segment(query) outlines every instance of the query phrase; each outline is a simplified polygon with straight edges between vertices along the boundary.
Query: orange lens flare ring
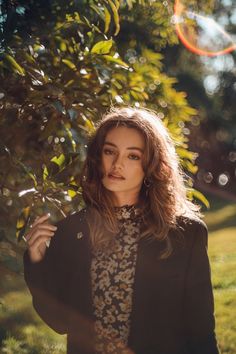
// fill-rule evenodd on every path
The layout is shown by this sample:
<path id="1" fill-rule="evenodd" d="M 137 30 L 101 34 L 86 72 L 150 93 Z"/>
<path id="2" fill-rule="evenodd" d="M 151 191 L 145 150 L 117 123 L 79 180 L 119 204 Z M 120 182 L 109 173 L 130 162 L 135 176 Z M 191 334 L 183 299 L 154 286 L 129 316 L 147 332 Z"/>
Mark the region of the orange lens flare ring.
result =
<path id="1" fill-rule="evenodd" d="M 194 43 L 189 40 L 182 29 L 181 23 L 183 22 L 183 16 L 186 11 L 185 7 L 181 2 L 180 0 L 175 0 L 174 11 L 175 22 L 174 20 L 176 32 L 179 38 L 185 47 L 192 52 L 198 55 L 206 56 L 210 57 L 222 55 L 229 53 L 235 50 L 236 48 L 236 44 L 233 43 L 233 44 L 221 50 L 211 51 L 205 49 L 199 48 Z M 223 31 L 223 29 L 220 29 L 220 26 L 217 26 L 219 31 L 229 40 L 232 41 L 232 40 L 228 34 Z M 204 19 L 204 17 L 200 15 L 195 15 L 202 19 Z"/>

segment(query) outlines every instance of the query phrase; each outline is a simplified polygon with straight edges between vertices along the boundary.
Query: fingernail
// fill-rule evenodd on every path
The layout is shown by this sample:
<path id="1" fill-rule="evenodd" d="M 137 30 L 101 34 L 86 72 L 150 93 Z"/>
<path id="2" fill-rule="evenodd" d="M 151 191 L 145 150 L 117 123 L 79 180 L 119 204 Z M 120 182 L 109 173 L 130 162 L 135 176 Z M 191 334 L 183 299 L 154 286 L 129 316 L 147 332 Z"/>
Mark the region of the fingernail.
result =
<path id="1" fill-rule="evenodd" d="M 51 246 L 50 245 L 50 239 L 45 241 L 47 247 Z"/>

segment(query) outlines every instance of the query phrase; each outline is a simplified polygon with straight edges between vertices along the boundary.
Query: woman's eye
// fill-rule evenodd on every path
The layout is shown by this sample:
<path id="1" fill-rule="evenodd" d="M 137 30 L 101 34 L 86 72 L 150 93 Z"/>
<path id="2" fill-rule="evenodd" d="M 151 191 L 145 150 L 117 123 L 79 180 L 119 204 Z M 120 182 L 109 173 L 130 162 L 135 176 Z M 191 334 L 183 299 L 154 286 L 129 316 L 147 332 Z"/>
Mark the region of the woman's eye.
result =
<path id="1" fill-rule="evenodd" d="M 114 154 L 114 151 L 109 149 L 105 149 L 104 148 L 103 153 L 107 155 L 111 155 Z"/>
<path id="2" fill-rule="evenodd" d="M 130 156 L 129 154 L 129 158 L 133 160 L 140 160 L 140 157 L 137 155 L 131 154 Z"/>

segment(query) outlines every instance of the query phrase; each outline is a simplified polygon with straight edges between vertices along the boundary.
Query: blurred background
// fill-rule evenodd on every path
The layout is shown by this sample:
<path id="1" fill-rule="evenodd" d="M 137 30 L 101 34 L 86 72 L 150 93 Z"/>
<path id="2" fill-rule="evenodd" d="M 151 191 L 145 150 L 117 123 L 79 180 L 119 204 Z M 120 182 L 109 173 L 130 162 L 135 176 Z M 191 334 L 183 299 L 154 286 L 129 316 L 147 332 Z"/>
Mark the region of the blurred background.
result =
<path id="1" fill-rule="evenodd" d="M 236 71 L 236 5 L 234 0 L 163 1 L 141 0 L 93 0 L 5 1 L 0 2 L 0 242 L 0 351 L 4 353 L 65 353 L 65 337 L 57 335 L 43 324 L 32 308 L 30 296 L 23 279 L 22 257 L 25 247 L 22 237 L 36 215 L 50 211 L 53 223 L 83 206 L 79 182 L 79 173 L 86 154 L 88 136 L 94 131 L 96 123 L 111 105 L 129 105 L 153 109 L 168 127 L 175 142 L 181 165 L 185 173 L 189 196 L 201 205 L 209 231 L 209 252 L 215 301 L 216 329 L 221 352 L 232 354 L 236 352 L 235 304 L 236 278 Z"/>

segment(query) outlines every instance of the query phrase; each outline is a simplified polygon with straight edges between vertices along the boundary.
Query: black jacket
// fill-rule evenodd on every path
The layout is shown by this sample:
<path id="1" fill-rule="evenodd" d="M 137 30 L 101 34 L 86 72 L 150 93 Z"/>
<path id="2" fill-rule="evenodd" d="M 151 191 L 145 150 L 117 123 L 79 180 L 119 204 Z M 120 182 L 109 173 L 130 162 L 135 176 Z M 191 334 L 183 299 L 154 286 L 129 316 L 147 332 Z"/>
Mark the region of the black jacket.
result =
<path id="1" fill-rule="evenodd" d="M 163 246 L 162 242 L 158 241 L 139 240 L 134 286 L 130 334 L 128 344 L 135 354 L 218 354 L 214 330 L 214 308 L 209 263 L 207 253 L 207 229 L 203 222 L 185 219 L 181 219 L 178 230 L 171 231 L 170 235 L 174 248 L 173 254 L 167 259 L 161 260 L 159 256 Z M 25 279 L 32 295 L 34 307 L 43 320 L 58 333 L 67 333 L 67 354 L 92 354 L 94 334 L 90 271 L 91 257 L 88 226 L 86 220 L 86 209 L 72 215 L 57 223 L 58 228 L 42 262 L 31 264 L 26 250 L 24 257 Z"/>

